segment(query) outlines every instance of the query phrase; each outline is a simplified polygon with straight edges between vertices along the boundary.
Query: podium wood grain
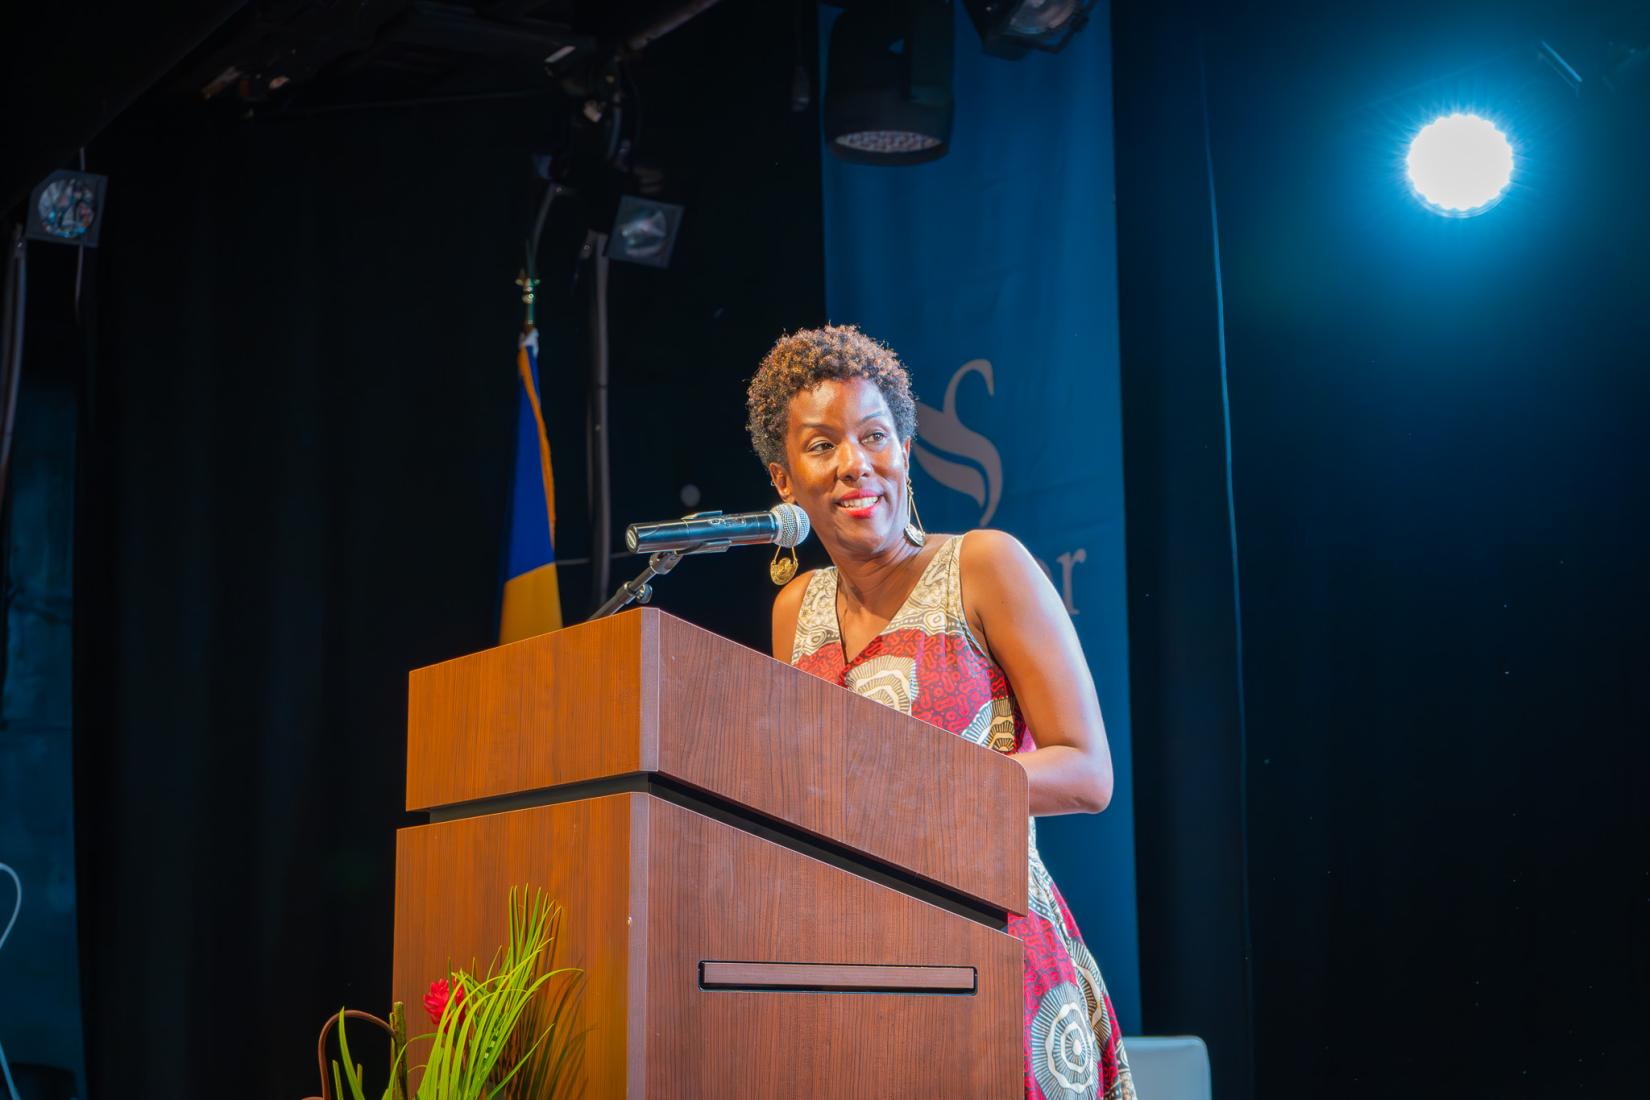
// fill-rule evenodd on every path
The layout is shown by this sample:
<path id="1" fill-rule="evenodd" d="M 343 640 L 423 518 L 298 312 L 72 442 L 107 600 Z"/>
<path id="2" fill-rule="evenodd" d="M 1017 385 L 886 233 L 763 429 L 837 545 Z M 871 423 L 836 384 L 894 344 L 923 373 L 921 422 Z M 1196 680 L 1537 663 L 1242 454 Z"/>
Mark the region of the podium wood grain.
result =
<path id="1" fill-rule="evenodd" d="M 417 1010 L 428 984 L 454 966 L 483 968 L 507 935 L 506 900 L 511 885 L 541 887 L 566 908 L 559 962 L 585 970 L 586 1097 L 1014 1097 L 1022 1094 L 1022 944 L 990 923 L 1026 907 L 1027 788 L 1023 770 L 1012 761 L 652 609 L 643 609 L 418 670 L 410 675 L 407 804 L 438 819 L 398 833 L 393 995 Z"/>
<path id="2" fill-rule="evenodd" d="M 395 997 L 416 1007 L 428 982 L 446 972 L 449 950 L 484 961 L 505 935 L 504 899 L 511 884 L 532 883 L 550 891 L 567 909 L 560 963 L 585 968 L 588 1096 L 663 1097 L 803 1096 L 860 1100 L 863 1096 L 1012 1097 L 1021 1089 L 1022 946 L 1014 937 L 651 795 L 622 793 L 404 829 L 398 840 Z M 966 969 L 976 974 L 974 993 L 819 993 L 704 989 L 699 965 L 708 960 L 792 964 L 823 974 L 833 967 L 885 966 Z"/>
<path id="3" fill-rule="evenodd" d="M 1023 913 L 1026 901 L 1026 829 L 993 825 L 1028 818 L 1025 772 L 1013 761 L 653 609 L 641 609 L 414 671 L 410 678 L 407 808 L 427 810 L 597 779 L 649 773 L 668 778 L 955 892 L 999 913 Z"/>

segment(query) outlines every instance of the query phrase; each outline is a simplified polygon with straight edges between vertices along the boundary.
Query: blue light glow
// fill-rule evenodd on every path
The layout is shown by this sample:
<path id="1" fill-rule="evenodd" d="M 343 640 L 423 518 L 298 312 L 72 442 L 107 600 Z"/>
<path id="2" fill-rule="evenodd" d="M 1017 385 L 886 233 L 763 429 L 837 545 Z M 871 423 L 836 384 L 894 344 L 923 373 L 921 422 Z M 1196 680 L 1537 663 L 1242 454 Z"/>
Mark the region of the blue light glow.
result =
<path id="1" fill-rule="evenodd" d="M 1463 217 L 1479 214 L 1491 208 L 1505 195 L 1514 167 L 1513 149 L 1505 134 L 1488 120 L 1472 114 L 1458 113 L 1441 117 L 1421 129 L 1412 140 L 1405 162 L 1407 175 L 1414 192 L 1428 208 L 1442 215 Z"/>

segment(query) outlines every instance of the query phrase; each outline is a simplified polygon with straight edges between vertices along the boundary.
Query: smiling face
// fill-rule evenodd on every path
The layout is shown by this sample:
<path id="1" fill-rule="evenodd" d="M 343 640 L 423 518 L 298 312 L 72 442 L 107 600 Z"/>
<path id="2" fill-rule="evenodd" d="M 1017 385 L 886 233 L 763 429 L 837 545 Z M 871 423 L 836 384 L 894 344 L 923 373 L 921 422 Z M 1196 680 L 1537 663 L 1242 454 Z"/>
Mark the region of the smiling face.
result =
<path id="1" fill-rule="evenodd" d="M 877 385 L 868 379 L 827 380 L 797 394 L 790 400 L 785 441 L 786 464 L 770 463 L 770 474 L 783 499 L 801 506 L 834 559 L 840 551 L 855 556 L 871 556 L 901 543 L 908 516 L 907 494 L 910 442 L 899 440 L 892 412 Z"/>

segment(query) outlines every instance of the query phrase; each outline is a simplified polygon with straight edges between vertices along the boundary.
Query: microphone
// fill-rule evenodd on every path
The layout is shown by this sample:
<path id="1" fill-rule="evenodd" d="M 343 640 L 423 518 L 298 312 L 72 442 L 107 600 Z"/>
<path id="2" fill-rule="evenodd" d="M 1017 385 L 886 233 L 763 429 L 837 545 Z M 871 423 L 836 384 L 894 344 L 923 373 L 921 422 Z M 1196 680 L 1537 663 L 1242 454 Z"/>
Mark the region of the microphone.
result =
<path id="1" fill-rule="evenodd" d="M 796 504 L 782 503 L 767 511 L 725 515 L 718 511 L 697 513 L 674 521 L 634 524 L 627 527 L 625 537 L 628 549 L 635 554 L 674 550 L 683 552 L 724 550 L 728 545 L 773 544 L 788 548 L 796 546 L 806 539 L 811 528 L 807 514 Z"/>

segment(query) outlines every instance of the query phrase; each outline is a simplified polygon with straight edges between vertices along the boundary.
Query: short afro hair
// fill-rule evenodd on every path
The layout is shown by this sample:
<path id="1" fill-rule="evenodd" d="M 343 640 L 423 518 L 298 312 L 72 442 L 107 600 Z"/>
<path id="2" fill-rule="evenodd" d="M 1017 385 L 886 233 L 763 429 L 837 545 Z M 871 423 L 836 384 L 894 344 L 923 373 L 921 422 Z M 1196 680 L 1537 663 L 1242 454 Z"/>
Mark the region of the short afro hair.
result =
<path id="1" fill-rule="evenodd" d="M 902 442 L 912 439 L 916 429 L 915 401 L 907 371 L 890 348 L 851 325 L 829 325 L 815 329 L 802 329 L 780 338 L 763 359 L 747 390 L 748 428 L 756 452 L 763 462 L 785 465 L 785 439 L 790 401 L 798 394 L 828 380 L 868 379 L 879 388 L 894 418 L 897 434 Z"/>

